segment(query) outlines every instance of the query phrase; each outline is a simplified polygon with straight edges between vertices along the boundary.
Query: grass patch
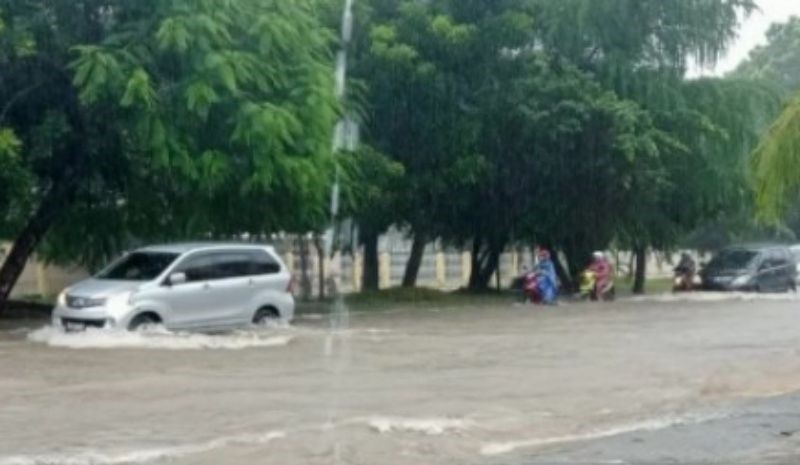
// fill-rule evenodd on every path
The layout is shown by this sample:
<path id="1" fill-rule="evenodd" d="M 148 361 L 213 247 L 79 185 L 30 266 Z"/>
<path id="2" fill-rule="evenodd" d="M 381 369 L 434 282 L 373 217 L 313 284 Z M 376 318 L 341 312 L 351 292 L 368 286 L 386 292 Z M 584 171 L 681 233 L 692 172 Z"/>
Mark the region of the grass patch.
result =
<path id="1" fill-rule="evenodd" d="M 464 305 L 477 302 L 485 302 L 490 301 L 495 302 L 508 298 L 510 294 L 502 292 L 491 292 L 476 294 L 463 291 L 443 291 L 425 287 L 409 288 L 398 287 L 374 292 L 364 292 L 346 296 L 345 301 L 350 305 L 356 307 L 377 307 L 396 304 L 432 304 L 441 306 L 458 305 Z"/>
<path id="2" fill-rule="evenodd" d="M 350 310 L 359 311 L 384 311 L 399 307 L 407 307 L 417 305 L 430 305 L 442 308 L 447 307 L 461 307 L 472 305 L 508 303 L 517 295 L 512 292 L 499 292 L 495 291 L 478 294 L 462 291 L 443 291 L 426 287 L 408 288 L 397 287 L 378 291 L 372 291 L 344 295 L 344 301 Z M 298 309 L 300 313 L 325 313 L 329 311 L 331 306 L 331 301 L 298 303 Z"/>
<path id="3" fill-rule="evenodd" d="M 25 302 L 35 304 L 46 305 L 50 305 L 54 306 L 57 300 L 57 296 L 50 295 L 46 296 L 39 294 L 22 295 L 21 297 L 14 299 L 20 302 Z"/>
<path id="4" fill-rule="evenodd" d="M 384 311 L 402 307 L 407 308 L 415 306 L 433 306 L 441 308 L 453 308 L 473 306 L 487 306 L 508 304 L 521 300 L 520 290 L 489 290 L 483 293 L 474 293 L 463 290 L 451 291 L 444 291 L 424 287 L 408 288 L 396 287 L 388 289 L 350 294 L 344 295 L 344 302 L 350 310 L 362 312 L 367 311 Z M 326 313 L 330 312 L 332 301 L 326 301 L 298 302 L 298 313 Z M 671 278 L 648 279 L 646 286 L 647 294 L 657 294 L 671 292 L 673 282 Z M 618 296 L 624 297 L 632 295 L 632 279 L 624 278 L 617 278 L 616 283 Z M 569 300 L 570 297 L 561 296 Z"/>

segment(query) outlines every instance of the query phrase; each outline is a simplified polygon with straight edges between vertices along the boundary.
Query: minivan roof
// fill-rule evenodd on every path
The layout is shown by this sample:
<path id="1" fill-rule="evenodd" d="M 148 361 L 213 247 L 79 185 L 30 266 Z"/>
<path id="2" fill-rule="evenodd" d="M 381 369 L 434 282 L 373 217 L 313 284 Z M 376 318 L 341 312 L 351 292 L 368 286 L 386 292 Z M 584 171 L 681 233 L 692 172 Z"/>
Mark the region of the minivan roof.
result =
<path id="1" fill-rule="evenodd" d="M 203 250 L 208 250 L 224 248 L 267 249 L 274 252 L 274 247 L 269 245 L 253 243 L 221 242 L 187 242 L 180 243 L 153 245 L 140 248 L 136 251 L 184 254 L 192 251 Z"/>

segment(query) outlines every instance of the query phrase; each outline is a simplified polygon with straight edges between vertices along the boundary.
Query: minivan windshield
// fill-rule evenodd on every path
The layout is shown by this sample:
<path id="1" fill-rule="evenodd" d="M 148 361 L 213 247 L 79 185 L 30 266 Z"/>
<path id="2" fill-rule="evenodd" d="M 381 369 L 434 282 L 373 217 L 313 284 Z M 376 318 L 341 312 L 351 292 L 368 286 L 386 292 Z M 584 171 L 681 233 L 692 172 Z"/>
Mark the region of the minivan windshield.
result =
<path id="1" fill-rule="evenodd" d="M 726 250 L 721 252 L 713 259 L 709 265 L 709 268 L 729 270 L 730 269 L 740 269 L 748 267 L 758 254 L 755 251 L 738 249 L 740 250 Z"/>
<path id="2" fill-rule="evenodd" d="M 148 252 L 134 252 L 124 257 L 99 274 L 96 278 L 106 280 L 141 281 L 147 281 L 152 280 L 159 276 L 166 268 L 176 260 L 179 255 L 174 253 Z"/>

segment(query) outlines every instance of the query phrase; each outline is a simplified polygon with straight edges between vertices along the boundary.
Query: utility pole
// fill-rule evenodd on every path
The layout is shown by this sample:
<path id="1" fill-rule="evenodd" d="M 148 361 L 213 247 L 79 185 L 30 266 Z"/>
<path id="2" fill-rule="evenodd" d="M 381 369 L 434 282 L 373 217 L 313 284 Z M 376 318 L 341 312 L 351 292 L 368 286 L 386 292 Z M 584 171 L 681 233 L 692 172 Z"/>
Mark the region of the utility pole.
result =
<path id="1" fill-rule="evenodd" d="M 345 111 L 343 119 L 338 122 L 333 135 L 332 150 L 335 155 L 341 152 L 354 152 L 357 148 L 359 140 L 359 128 L 357 122 L 346 113 L 347 95 L 346 85 L 347 78 L 348 50 L 352 39 L 353 25 L 353 6 L 354 0 L 345 0 L 342 22 L 340 49 L 336 57 L 335 80 L 335 94 Z M 325 236 L 325 256 L 336 261 L 336 254 L 339 248 L 336 242 L 336 234 L 340 201 L 340 173 L 337 165 L 334 181 L 331 192 L 330 206 L 331 222 Z M 340 269 L 332 269 L 330 274 L 332 278 L 338 281 L 341 276 Z M 337 263 L 332 263 L 332 268 L 339 268 Z"/>

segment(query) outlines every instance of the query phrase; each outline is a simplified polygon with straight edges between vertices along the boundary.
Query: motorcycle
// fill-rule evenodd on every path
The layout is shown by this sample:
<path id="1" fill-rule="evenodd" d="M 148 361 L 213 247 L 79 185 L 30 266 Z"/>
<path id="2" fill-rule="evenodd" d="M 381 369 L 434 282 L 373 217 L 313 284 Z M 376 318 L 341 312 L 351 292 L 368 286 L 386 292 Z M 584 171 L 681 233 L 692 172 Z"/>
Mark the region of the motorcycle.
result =
<path id="1" fill-rule="evenodd" d="M 596 273 L 590 270 L 586 270 L 581 276 L 580 289 L 580 295 L 583 300 L 600 301 L 613 301 L 615 298 L 615 287 L 613 283 L 603 292 L 599 293 Z"/>
<path id="2" fill-rule="evenodd" d="M 531 303 L 538 304 L 543 304 L 543 297 L 541 293 L 539 279 L 540 279 L 538 274 L 534 272 L 529 272 L 522 277 L 522 288 L 524 300 Z"/>
<path id="3" fill-rule="evenodd" d="M 700 276 L 693 272 L 685 270 L 674 269 L 673 292 L 689 292 L 697 290 L 701 285 L 701 280 Z"/>
<path id="4" fill-rule="evenodd" d="M 595 292 L 596 282 L 596 274 L 589 270 L 587 270 L 582 273 L 580 282 L 579 293 L 582 300 L 595 300 L 593 297 Z"/>

